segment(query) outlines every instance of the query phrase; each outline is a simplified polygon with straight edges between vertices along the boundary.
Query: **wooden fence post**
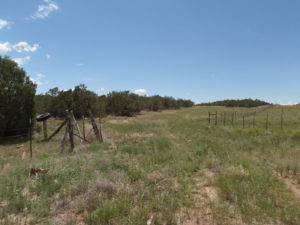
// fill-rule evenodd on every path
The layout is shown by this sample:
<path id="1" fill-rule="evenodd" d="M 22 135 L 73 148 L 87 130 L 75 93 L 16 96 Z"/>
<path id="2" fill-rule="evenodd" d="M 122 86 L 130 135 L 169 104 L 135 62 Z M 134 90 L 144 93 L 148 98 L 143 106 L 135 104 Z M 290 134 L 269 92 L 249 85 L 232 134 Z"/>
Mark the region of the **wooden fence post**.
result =
<path id="1" fill-rule="evenodd" d="M 75 124 L 80 137 L 82 136 L 81 133 L 79 126 L 76 120 L 72 110 L 71 111 L 72 120 L 73 120 Z M 80 139 L 81 144 L 83 141 L 83 139 Z"/>
<path id="2" fill-rule="evenodd" d="M 68 129 L 70 141 L 71 147 L 71 152 L 73 151 L 74 147 L 74 143 L 73 128 L 73 123 L 72 116 L 70 111 L 68 111 Z"/>
<path id="3" fill-rule="evenodd" d="M 215 125 L 217 125 L 218 121 L 218 115 L 216 110 L 215 119 Z"/>
<path id="4" fill-rule="evenodd" d="M 99 129 L 100 141 L 102 144 L 103 140 L 102 130 L 101 123 L 101 118 L 99 115 Z"/>
<path id="5" fill-rule="evenodd" d="M 209 113 L 208 117 L 209 115 L 208 120 L 210 126 L 210 111 Z"/>
<path id="6" fill-rule="evenodd" d="M 48 138 L 47 131 L 47 120 L 44 120 L 43 122 L 43 126 L 44 140 L 45 142 Z"/>
<path id="7" fill-rule="evenodd" d="M 101 143 L 103 142 L 103 139 L 100 135 L 100 133 L 96 123 L 93 116 L 91 112 L 89 112 L 90 117 L 94 132 L 98 141 Z"/>
<path id="8" fill-rule="evenodd" d="M 51 134 L 47 140 L 48 141 L 50 141 L 62 128 L 68 121 L 68 119 L 67 119 L 52 133 L 54 134 Z"/>

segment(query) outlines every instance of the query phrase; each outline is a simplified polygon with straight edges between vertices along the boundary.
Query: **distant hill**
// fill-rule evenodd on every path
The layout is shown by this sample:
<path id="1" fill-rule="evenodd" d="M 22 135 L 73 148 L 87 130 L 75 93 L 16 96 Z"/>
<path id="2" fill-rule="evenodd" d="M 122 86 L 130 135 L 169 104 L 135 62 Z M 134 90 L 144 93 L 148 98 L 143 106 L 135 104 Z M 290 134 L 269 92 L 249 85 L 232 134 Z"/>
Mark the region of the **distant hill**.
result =
<path id="1" fill-rule="evenodd" d="M 218 106 L 235 107 L 248 107 L 248 108 L 252 107 L 256 107 L 266 105 L 270 105 L 270 103 L 261 100 L 255 99 L 256 100 L 250 99 L 245 99 L 237 100 L 231 99 L 233 100 L 224 100 L 212 102 L 206 103 L 202 103 L 198 105 L 213 106 Z"/>

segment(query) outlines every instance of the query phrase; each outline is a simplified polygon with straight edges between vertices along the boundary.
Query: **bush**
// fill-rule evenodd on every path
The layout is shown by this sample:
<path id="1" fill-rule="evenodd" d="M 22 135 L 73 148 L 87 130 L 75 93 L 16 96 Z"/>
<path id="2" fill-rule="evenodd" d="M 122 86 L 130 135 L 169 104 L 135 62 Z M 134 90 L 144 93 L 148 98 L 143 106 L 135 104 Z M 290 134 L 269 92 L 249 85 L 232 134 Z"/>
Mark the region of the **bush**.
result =
<path id="1" fill-rule="evenodd" d="M 139 102 L 139 96 L 135 94 L 133 94 L 128 91 L 124 91 L 122 92 L 112 92 L 107 95 L 107 103 L 106 105 L 107 109 L 107 113 L 112 114 L 118 116 L 132 116 L 139 113 L 141 110 Z"/>
<path id="2" fill-rule="evenodd" d="M 35 109 L 34 106 L 34 98 L 36 90 L 36 86 L 29 78 L 24 70 L 18 67 L 17 63 L 11 60 L 7 57 L 2 58 L 0 55 L 0 137 L 12 136 L 17 135 L 23 134 L 27 134 L 29 130 L 30 124 L 30 119 L 33 121 Z"/>
<path id="3" fill-rule="evenodd" d="M 300 142 L 300 130 L 299 130 L 295 132 L 292 137 L 293 140 L 298 141 Z"/>
<path id="4" fill-rule="evenodd" d="M 270 105 L 270 103 L 256 99 L 255 100 L 251 99 L 243 99 L 241 100 L 227 100 L 217 101 L 209 103 L 203 103 L 200 105 L 217 106 L 235 107 L 256 107 L 266 105 Z"/>

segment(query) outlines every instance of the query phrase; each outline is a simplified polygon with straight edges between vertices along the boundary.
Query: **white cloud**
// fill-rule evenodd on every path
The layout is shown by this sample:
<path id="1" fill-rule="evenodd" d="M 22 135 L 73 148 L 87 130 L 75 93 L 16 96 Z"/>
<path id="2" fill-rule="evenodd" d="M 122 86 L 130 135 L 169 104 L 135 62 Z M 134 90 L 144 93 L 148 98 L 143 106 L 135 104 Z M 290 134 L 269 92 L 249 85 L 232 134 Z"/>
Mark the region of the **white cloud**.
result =
<path id="1" fill-rule="evenodd" d="M 41 79 L 45 77 L 45 75 L 40 73 L 36 75 L 37 77 L 37 78 Z"/>
<path id="2" fill-rule="evenodd" d="M 276 101 L 275 100 L 275 104 L 284 105 L 294 105 L 299 104 L 299 102 L 289 101 L 283 101 L 279 99 Z"/>
<path id="3" fill-rule="evenodd" d="M 39 84 L 40 82 L 35 79 L 31 77 L 30 76 L 30 80 L 34 83 L 38 85 L 41 85 Z"/>
<path id="4" fill-rule="evenodd" d="M 281 102 L 278 104 L 283 105 L 295 105 L 299 103 L 297 102 L 287 101 L 289 102 Z"/>
<path id="5" fill-rule="evenodd" d="M 80 67 L 85 65 L 83 63 L 79 63 L 75 65 L 78 66 Z"/>
<path id="6" fill-rule="evenodd" d="M 14 50 L 15 50 L 20 53 L 25 52 L 35 52 L 39 47 L 39 45 L 37 44 L 35 44 L 31 46 L 26 42 L 24 41 L 22 41 L 12 46 Z"/>
<path id="7" fill-rule="evenodd" d="M 0 30 L 7 26 L 8 26 L 9 23 L 5 20 L 1 19 L 0 20 Z"/>
<path id="8" fill-rule="evenodd" d="M 41 81 L 42 78 L 47 77 L 43 74 L 39 73 L 40 74 L 36 74 L 36 78 L 30 77 L 30 80 L 34 83 L 40 86 L 41 85 L 47 84 L 50 82 L 46 81 Z"/>
<path id="9" fill-rule="evenodd" d="M 46 58 L 49 60 L 51 57 L 49 54 L 46 54 Z"/>
<path id="10" fill-rule="evenodd" d="M 136 89 L 134 92 L 136 93 L 134 94 L 145 95 L 147 94 L 147 91 L 144 89 Z"/>
<path id="11" fill-rule="evenodd" d="M 3 42 L 5 43 L 0 43 L 0 53 L 6 53 L 12 51 L 12 48 L 9 42 Z"/>
<path id="12" fill-rule="evenodd" d="M 299 102 L 287 102 L 286 105 L 294 105 L 299 104 Z"/>
<path id="13" fill-rule="evenodd" d="M 16 62 L 19 66 L 22 66 L 30 61 L 31 57 L 29 56 L 25 56 L 27 57 L 19 58 L 13 58 L 12 60 Z"/>
<path id="14" fill-rule="evenodd" d="M 21 41 L 21 42 L 15 44 L 11 44 L 8 42 L 0 43 L 0 53 L 5 53 L 9 52 L 13 50 L 19 52 L 17 53 L 28 52 L 36 52 L 39 47 L 39 45 L 38 44 L 30 45 L 26 42 L 25 41 Z"/>
<path id="15" fill-rule="evenodd" d="M 97 91 L 99 92 L 103 92 L 107 89 L 105 88 L 101 88 Z"/>
<path id="16" fill-rule="evenodd" d="M 31 18 L 34 19 L 43 19 L 49 16 L 51 12 L 59 10 L 59 6 L 53 1 L 49 0 L 44 0 L 44 4 L 39 5 L 37 11 Z"/>

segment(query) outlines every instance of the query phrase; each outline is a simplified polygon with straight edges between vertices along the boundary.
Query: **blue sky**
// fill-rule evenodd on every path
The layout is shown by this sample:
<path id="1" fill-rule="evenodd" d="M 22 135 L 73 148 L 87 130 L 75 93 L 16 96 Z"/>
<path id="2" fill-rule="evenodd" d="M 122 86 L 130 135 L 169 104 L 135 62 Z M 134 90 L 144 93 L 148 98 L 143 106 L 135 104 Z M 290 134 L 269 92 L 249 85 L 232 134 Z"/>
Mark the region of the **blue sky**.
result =
<path id="1" fill-rule="evenodd" d="M 1 2 L 0 13 L 0 55 L 7 55 L 18 62 L 38 85 L 38 92 L 46 92 L 49 88 L 57 86 L 61 89 L 68 89 L 82 83 L 100 95 L 115 90 L 128 90 L 143 94 L 169 96 L 191 99 L 197 103 L 232 98 L 258 98 L 275 103 L 290 104 L 300 102 L 300 1 L 292 0 L 184 0 L 61 0 L 10 0 Z"/>

